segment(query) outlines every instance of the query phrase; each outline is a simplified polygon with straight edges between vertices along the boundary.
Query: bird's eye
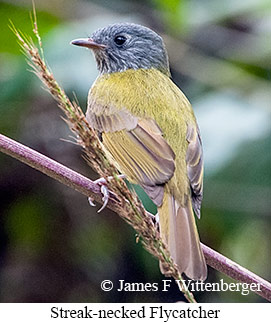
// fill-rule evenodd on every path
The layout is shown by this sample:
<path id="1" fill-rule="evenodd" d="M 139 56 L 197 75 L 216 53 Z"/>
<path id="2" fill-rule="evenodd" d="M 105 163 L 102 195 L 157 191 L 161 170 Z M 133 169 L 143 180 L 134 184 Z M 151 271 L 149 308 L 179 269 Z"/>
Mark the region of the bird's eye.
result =
<path id="1" fill-rule="evenodd" d="M 115 44 L 116 42 L 116 45 L 120 46 L 124 44 L 127 39 L 125 36 L 119 35 L 120 36 L 116 36 L 114 39 Z"/>

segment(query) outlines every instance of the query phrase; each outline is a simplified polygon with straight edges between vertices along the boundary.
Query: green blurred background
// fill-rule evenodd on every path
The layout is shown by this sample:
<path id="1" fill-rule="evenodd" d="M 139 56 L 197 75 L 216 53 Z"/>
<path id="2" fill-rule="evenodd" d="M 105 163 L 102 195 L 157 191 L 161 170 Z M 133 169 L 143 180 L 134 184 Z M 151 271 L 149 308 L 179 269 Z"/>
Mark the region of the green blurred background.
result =
<path id="1" fill-rule="evenodd" d="M 114 22 L 134 22 L 149 26 L 163 36 L 168 49 L 173 79 L 184 91 L 192 103 L 202 132 L 205 160 L 204 198 L 201 219 L 198 223 L 201 238 L 203 242 L 266 279 L 271 280 L 271 130 L 270 122 L 271 104 L 270 72 L 271 64 L 271 0 L 194 0 L 100 1 L 68 0 L 35 0 L 39 26 L 46 58 L 56 78 L 72 98 L 74 90 L 81 105 L 85 110 L 88 89 L 97 75 L 94 59 L 89 51 L 70 46 L 70 39 L 89 36 L 95 29 Z M 164 277 L 160 274 L 157 261 L 135 242 L 135 232 L 116 215 L 107 210 L 98 215 L 95 208 L 91 208 L 85 197 L 6 155 L 0 153 L 0 302 L 172 302 L 184 300 L 174 283 L 168 292 L 103 292 L 100 287 L 101 280 L 110 279 L 116 284 L 121 279 L 131 282 L 141 282 L 160 283 Z M 31 33 L 29 14 L 31 10 L 31 1 L 0 1 L 0 65 L 0 132 L 17 140 L 93 179 L 97 178 L 82 158 L 80 148 L 60 139 L 69 140 L 70 132 L 60 117 L 61 113 L 55 103 L 34 74 L 27 71 L 28 67 L 14 36 L 8 27 L 9 19 L 24 33 Z M 194 294 L 199 302 L 265 302 L 255 294 L 244 296 L 237 292 L 208 292 Z M 233 281 L 210 268 L 207 282 L 215 282 L 222 278 L 228 282 Z"/>

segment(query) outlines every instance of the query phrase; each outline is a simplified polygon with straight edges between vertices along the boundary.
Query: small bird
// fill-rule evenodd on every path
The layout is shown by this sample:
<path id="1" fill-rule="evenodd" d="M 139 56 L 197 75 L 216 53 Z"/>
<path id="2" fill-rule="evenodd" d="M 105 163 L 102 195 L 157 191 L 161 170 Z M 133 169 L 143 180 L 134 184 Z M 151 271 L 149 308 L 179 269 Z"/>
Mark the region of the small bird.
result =
<path id="1" fill-rule="evenodd" d="M 88 105 L 86 115 L 89 124 L 98 132 L 104 146 L 113 158 L 120 172 L 126 175 L 128 180 L 141 186 L 158 208 L 160 234 L 163 240 L 168 246 L 171 256 L 177 265 L 180 272 L 195 280 L 205 280 L 207 276 L 207 269 L 196 226 L 194 212 L 199 218 L 203 188 L 203 167 L 202 144 L 199 129 L 191 105 L 185 95 L 173 82 L 170 77 L 168 55 L 162 38 L 149 28 L 140 25 L 128 23 L 117 23 L 95 31 L 90 38 L 72 40 L 71 44 L 88 48 L 93 51 L 100 74 L 90 89 L 88 97 Z M 161 271 L 165 273 L 165 269 L 160 265 Z"/>

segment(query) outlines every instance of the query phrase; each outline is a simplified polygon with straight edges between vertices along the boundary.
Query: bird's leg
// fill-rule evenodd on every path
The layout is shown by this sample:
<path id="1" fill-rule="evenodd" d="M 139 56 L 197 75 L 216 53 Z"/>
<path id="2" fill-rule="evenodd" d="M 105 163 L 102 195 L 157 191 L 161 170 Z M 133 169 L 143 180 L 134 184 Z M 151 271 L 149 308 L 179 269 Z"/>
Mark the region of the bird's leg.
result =
<path id="1" fill-rule="evenodd" d="M 106 179 L 102 177 L 94 181 L 94 183 L 100 185 L 101 194 L 103 195 L 102 201 L 104 202 L 101 208 L 97 211 L 98 213 L 102 211 L 106 206 L 108 202 L 110 194 L 111 193 L 109 192 L 114 193 L 110 191 L 107 186 L 107 180 L 111 181 L 114 177 L 112 176 L 110 176 Z M 88 199 L 89 203 L 91 206 L 95 206 L 95 204 L 91 198 L 89 197 Z M 119 178 L 125 178 L 127 177 L 123 174 L 116 176 Z"/>

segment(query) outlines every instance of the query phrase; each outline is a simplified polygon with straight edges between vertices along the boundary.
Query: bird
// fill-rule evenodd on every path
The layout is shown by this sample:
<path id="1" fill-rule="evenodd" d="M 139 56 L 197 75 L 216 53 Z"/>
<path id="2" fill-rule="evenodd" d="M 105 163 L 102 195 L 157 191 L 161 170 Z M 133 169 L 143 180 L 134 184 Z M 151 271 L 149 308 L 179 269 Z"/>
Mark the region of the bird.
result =
<path id="1" fill-rule="evenodd" d="M 157 207 L 159 219 L 159 230 L 161 238 L 168 247 L 171 256 L 181 273 L 194 280 L 205 280 L 207 276 L 207 268 L 196 225 L 195 215 L 200 219 L 200 211 L 203 194 L 203 156 L 201 134 L 191 104 L 171 78 L 167 51 L 162 37 L 148 27 L 131 23 L 115 23 L 94 31 L 91 37 L 75 39 L 70 44 L 88 48 L 93 52 L 99 73 L 97 78 L 89 90 L 86 117 L 90 125 L 99 135 L 100 140 L 121 173 L 125 175 L 130 182 L 140 185 Z M 161 271 L 166 275 L 166 269 L 160 264 Z"/>

